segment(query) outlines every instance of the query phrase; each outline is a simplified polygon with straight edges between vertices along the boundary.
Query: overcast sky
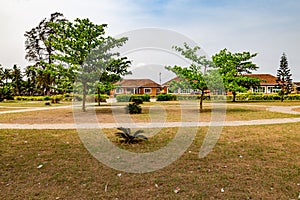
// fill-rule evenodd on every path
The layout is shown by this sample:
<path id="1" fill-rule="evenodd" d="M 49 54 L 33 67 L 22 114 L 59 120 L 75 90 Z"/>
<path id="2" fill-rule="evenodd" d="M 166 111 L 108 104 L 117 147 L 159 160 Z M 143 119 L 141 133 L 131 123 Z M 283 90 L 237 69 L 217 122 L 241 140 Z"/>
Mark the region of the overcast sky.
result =
<path id="1" fill-rule="evenodd" d="M 56 12 L 62 12 L 67 19 L 72 20 L 76 18 L 88 18 L 96 24 L 108 23 L 107 35 L 115 36 L 131 30 L 149 27 L 153 27 L 171 30 L 184 35 L 194 41 L 210 56 L 225 48 L 232 52 L 248 51 L 259 54 L 253 60 L 260 68 L 256 73 L 269 73 L 276 75 L 282 53 L 286 52 L 294 81 L 300 81 L 300 42 L 300 0 L 250 0 L 178 0 L 74 0 L 0 0 L 0 25 L 1 29 L 0 36 L 0 64 L 6 67 L 10 67 L 14 64 L 24 67 L 29 64 L 25 61 L 24 44 L 25 40 L 24 33 L 37 25 L 45 17 L 49 18 L 50 14 Z"/>

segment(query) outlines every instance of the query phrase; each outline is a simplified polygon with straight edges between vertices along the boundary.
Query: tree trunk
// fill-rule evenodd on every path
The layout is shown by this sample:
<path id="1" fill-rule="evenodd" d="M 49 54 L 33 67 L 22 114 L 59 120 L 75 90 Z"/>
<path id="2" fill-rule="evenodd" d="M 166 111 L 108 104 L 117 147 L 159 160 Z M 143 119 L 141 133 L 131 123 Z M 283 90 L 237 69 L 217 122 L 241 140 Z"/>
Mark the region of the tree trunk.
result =
<path id="1" fill-rule="evenodd" d="M 86 112 L 86 97 L 87 87 L 87 83 L 85 82 L 83 82 L 83 97 L 82 102 L 83 100 L 82 105 L 82 111 L 85 112 Z"/>
<path id="2" fill-rule="evenodd" d="M 204 90 L 201 90 L 200 103 L 200 112 L 204 111 L 203 110 L 203 102 L 204 94 Z"/>
<path id="3" fill-rule="evenodd" d="M 236 92 L 231 93 L 233 94 L 233 98 L 232 102 L 236 102 Z"/>
<path id="4" fill-rule="evenodd" d="M 97 90 L 98 100 L 97 98 L 98 106 L 100 106 L 100 96 L 101 98 L 100 92 L 100 88 L 98 86 Z"/>

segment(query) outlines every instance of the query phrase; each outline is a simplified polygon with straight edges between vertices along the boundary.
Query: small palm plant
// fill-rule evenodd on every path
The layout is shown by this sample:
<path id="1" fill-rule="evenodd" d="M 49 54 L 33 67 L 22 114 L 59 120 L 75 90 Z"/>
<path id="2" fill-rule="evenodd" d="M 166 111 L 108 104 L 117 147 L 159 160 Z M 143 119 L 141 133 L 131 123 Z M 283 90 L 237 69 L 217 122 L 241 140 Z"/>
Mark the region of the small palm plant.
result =
<path id="1" fill-rule="evenodd" d="M 124 143 L 133 144 L 131 143 L 137 142 L 141 140 L 145 140 L 149 139 L 145 136 L 140 134 L 144 132 L 143 130 L 138 130 L 132 134 L 130 128 L 118 127 L 120 128 L 116 128 L 121 131 L 123 132 L 117 132 L 116 135 L 117 136 L 121 138 L 122 138 Z"/>

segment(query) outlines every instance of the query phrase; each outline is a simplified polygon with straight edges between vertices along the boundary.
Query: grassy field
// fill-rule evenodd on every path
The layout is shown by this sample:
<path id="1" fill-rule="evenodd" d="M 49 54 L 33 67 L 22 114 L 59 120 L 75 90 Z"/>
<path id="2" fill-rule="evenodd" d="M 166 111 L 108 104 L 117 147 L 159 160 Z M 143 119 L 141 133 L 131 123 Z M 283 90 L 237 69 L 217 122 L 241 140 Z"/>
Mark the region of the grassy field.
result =
<path id="1" fill-rule="evenodd" d="M 196 121 L 207 122 L 212 120 L 212 107 L 210 103 L 204 103 L 204 112 L 199 115 L 198 105 L 186 103 L 181 108 L 179 102 L 157 102 L 155 103 L 144 103 L 142 106 L 143 109 L 142 114 L 132 115 L 129 117 L 136 122 L 152 122 L 150 121 L 162 122 L 166 121 L 171 122 L 175 122 L 182 121 L 182 114 L 189 117 L 185 117 L 184 121 Z M 43 123 L 74 123 L 73 108 L 63 108 L 61 109 L 54 109 L 33 111 L 21 113 L 0 114 L 0 123 Z M 243 120 L 270 119 L 281 118 L 300 117 L 300 115 L 286 114 L 267 111 L 265 105 L 255 104 L 251 104 L 249 107 L 242 104 L 228 104 L 226 110 L 226 121 Z M 76 113 L 81 113 L 75 117 L 86 119 L 93 118 L 95 115 L 100 123 L 110 123 L 121 122 L 116 119 L 127 119 L 129 116 L 125 111 L 125 107 L 116 104 L 111 107 L 106 105 L 103 105 L 99 107 L 88 107 L 88 112 L 82 113 L 80 107 L 76 108 Z M 222 115 L 223 111 L 218 105 L 214 108 L 213 112 L 218 115 Z M 269 107 L 274 104 L 268 103 Z M 87 119 L 86 122 L 90 122 Z"/>
<path id="2" fill-rule="evenodd" d="M 193 143 L 180 159 L 168 166 L 155 172 L 140 174 L 132 174 L 115 170 L 104 165 L 91 156 L 81 142 L 75 130 L 0 130 L 0 147 L 1 157 L 0 172 L 1 176 L 0 189 L 0 199 L 297 199 L 300 191 L 300 136 L 299 132 L 300 123 L 292 124 L 259 126 L 226 127 L 212 152 L 203 159 L 198 159 L 198 153 L 207 129 L 201 127 Z M 142 152 L 155 150 L 168 142 L 176 132 L 176 128 L 164 129 L 148 141 L 132 145 L 119 144 L 113 135 L 117 131 L 113 129 L 106 129 L 105 132 L 114 143 L 127 150 Z M 177 193 L 173 192 L 177 187 L 181 190 Z M 224 192 L 220 192 L 223 187 Z"/>
<path id="3" fill-rule="evenodd" d="M 299 132 L 300 123 L 291 124 L 230 127 L 224 127 L 221 136 L 213 150 L 205 158 L 199 159 L 198 154 L 208 128 L 204 127 L 199 128 L 195 139 L 187 151 L 177 160 L 168 166 L 155 172 L 138 174 L 122 172 L 111 168 L 103 164 L 93 157 L 84 146 L 75 130 L 0 130 L 0 199 L 135 199 L 297 199 L 300 193 L 300 136 Z M 71 108 L 62 108 L 0 115 L 0 123 L 73 123 L 73 113 Z M 169 143 L 177 132 L 177 128 L 164 128 L 162 129 L 145 129 L 145 134 L 153 132 L 159 132 L 144 142 L 130 145 L 121 143 L 115 136 L 116 129 L 104 129 L 103 131 L 113 144 L 128 151 L 144 153 L 156 151 Z M 273 106 L 274 102 L 262 103 L 238 104 L 228 104 L 226 115 L 226 120 L 245 120 L 290 117 L 298 117 L 300 116 L 266 111 L 265 106 Z M 166 121 L 179 121 L 181 114 L 178 102 L 160 102 L 160 107 L 150 108 L 158 103 L 144 103 L 143 115 L 132 115 L 133 121 L 141 122 L 150 121 L 151 117 L 157 118 L 162 117 L 162 108 L 166 111 Z M 118 107 L 114 110 L 104 105 L 95 110 L 98 120 L 102 122 L 114 122 L 114 115 L 125 116 L 124 108 Z M 199 121 L 209 121 L 211 116 L 211 104 L 205 103 L 205 112 L 200 114 Z M 188 105 L 183 109 L 192 116 L 197 116 L 198 108 L 192 105 Z M 82 116 L 86 117 L 93 116 L 92 108 Z M 297 106 L 300 102 L 287 102 L 288 105 Z M 287 104 L 279 102 L 275 105 L 283 106 Z M 9 107 L 19 107 L 11 102 Z M 27 106 L 26 102 L 22 106 L 29 108 L 35 106 Z M 176 188 L 180 188 L 178 193 L 173 192 Z M 38 107 L 43 106 L 41 103 L 37 103 Z M 2 108 L 4 110 L 17 108 Z"/>

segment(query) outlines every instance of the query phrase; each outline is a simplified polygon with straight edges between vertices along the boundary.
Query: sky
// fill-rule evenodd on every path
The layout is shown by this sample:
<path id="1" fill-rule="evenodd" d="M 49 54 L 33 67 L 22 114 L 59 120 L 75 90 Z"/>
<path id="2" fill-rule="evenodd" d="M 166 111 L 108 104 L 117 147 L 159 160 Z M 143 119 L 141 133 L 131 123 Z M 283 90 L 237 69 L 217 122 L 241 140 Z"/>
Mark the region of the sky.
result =
<path id="1" fill-rule="evenodd" d="M 29 65 L 25 58 L 25 40 L 24 33 L 37 26 L 42 19 L 49 18 L 51 13 L 58 12 L 63 13 L 66 18 L 71 21 L 77 18 L 88 18 L 96 24 L 108 24 L 106 31 L 107 35 L 116 36 L 135 30 L 146 28 L 155 28 L 169 30 L 178 33 L 191 40 L 201 47 L 209 58 L 225 48 L 232 52 L 238 52 L 247 51 L 258 54 L 253 60 L 260 68 L 255 73 L 269 73 L 275 75 L 280 63 L 282 52 L 286 53 L 293 80 L 300 81 L 300 58 L 298 54 L 300 50 L 300 0 L 254 0 L 250 1 L 246 0 L 84 0 L 0 0 L 0 64 L 5 67 L 11 67 L 16 64 L 22 67 Z M 161 61 L 151 62 L 151 56 L 157 56 L 145 51 L 143 55 L 136 56 L 141 52 L 131 53 L 132 59 L 137 58 L 133 65 L 143 67 L 160 66 L 159 70 L 151 69 L 156 73 L 161 70 L 166 63 Z M 144 78 L 151 75 L 145 69 L 139 68 L 136 72 L 139 77 Z M 167 81 L 171 75 L 163 71 L 163 81 Z M 156 74 L 154 80 L 158 82 L 158 75 Z"/>

